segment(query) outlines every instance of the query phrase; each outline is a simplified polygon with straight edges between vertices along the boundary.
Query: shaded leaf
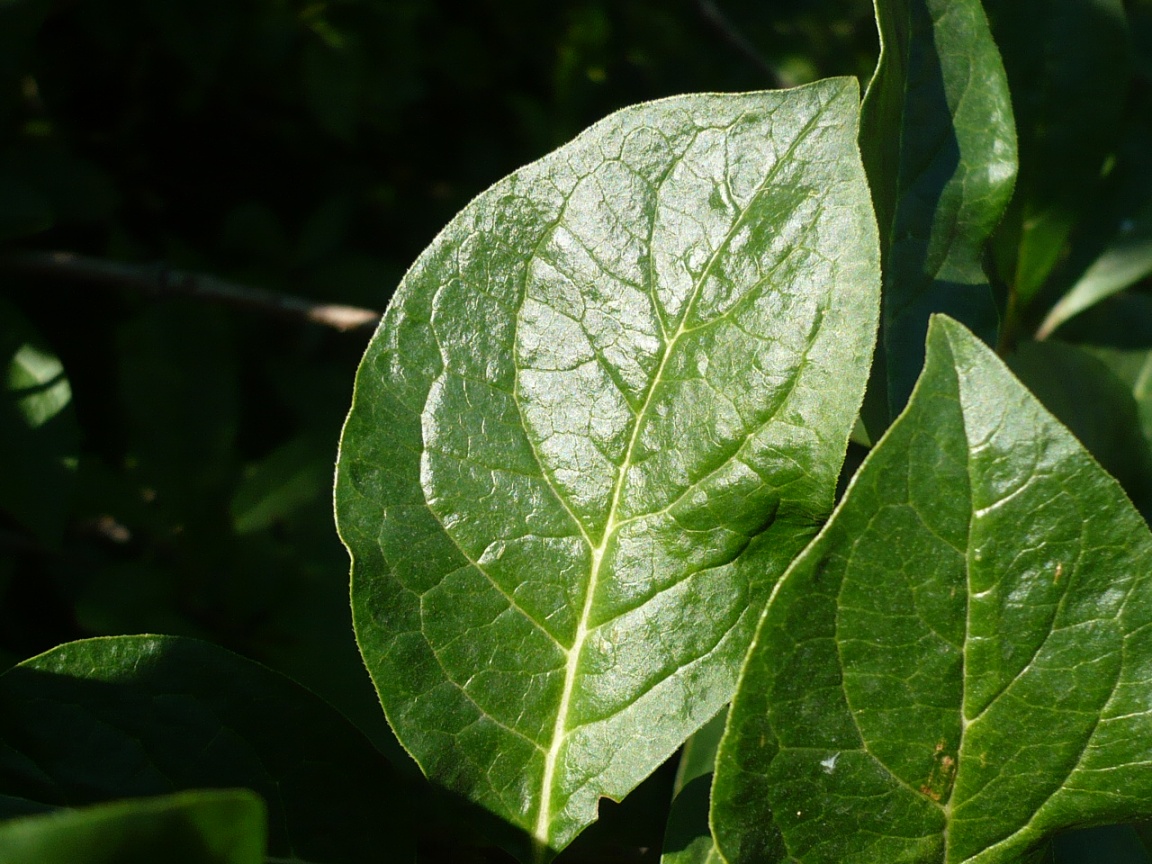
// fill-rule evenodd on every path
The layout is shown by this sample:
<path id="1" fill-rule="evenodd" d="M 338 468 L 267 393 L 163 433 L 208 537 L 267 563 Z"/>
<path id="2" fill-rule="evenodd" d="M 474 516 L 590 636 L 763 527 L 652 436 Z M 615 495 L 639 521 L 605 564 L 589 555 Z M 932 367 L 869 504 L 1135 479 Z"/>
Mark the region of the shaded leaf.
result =
<path id="1" fill-rule="evenodd" d="M 1152 296 L 1139 293 L 1122 292 L 1108 297 L 1065 323 L 1059 330 L 1058 337 L 1061 341 L 1094 346 L 1105 346 L 1118 349 L 1135 351 L 1152 349 Z"/>
<path id="2" fill-rule="evenodd" d="M 922 366 L 924 339 L 930 313 L 944 312 L 966 324 L 991 345 L 997 341 L 998 306 L 982 264 L 983 247 L 1008 206 L 1016 174 L 1016 140 L 1008 82 L 979 0 L 876 0 L 876 12 L 882 48 L 878 66 L 865 97 L 861 120 L 861 148 L 873 195 L 882 246 L 884 276 L 880 338 L 864 417 L 874 440 L 904 406 Z"/>
<path id="3" fill-rule="evenodd" d="M 1152 273 L 1152 201 L 1143 211 L 1123 223 L 1114 241 L 1052 309 L 1038 331 L 1041 336 L 1049 334 L 1065 321 L 1108 296 L 1134 284 Z"/>
<path id="4" fill-rule="evenodd" d="M 377 861 L 383 848 L 404 860 L 407 837 L 400 796 L 388 765 L 351 724 L 321 700 L 283 676 L 208 643 L 176 637 L 136 636 L 101 638 L 66 644 L 8 670 L 0 679 L 0 793 L 58 807 L 161 794 L 180 789 L 247 787 L 259 793 L 269 807 L 269 854 L 332 864 Z"/>
<path id="5" fill-rule="evenodd" d="M 1152 864 L 1152 860 L 1133 826 L 1118 826 L 1106 826 L 1076 831 L 1057 837 L 1054 843 L 1055 864 L 1099 864 L 1103 862 L 1110 864 Z"/>
<path id="6" fill-rule="evenodd" d="M 1111 475 L 1119 481 L 1138 509 L 1147 516 L 1152 515 L 1152 458 L 1142 425 L 1139 406 L 1132 388 L 1101 359 L 1086 349 L 1053 341 L 1023 343 L 1007 360 L 1008 366 L 1052 414 L 1066 426 Z"/>
<path id="7" fill-rule="evenodd" d="M 721 860 L 713 842 L 708 821 L 711 783 L 716 754 L 728 715 L 725 709 L 687 740 L 682 749 L 675 784 L 675 793 L 669 813 L 660 864 L 718 864 Z"/>
<path id="8" fill-rule="evenodd" d="M 712 817 L 718 843 L 728 862 L 1012 862 L 1041 851 L 1044 838 L 1068 827 L 1126 821 L 1152 810 L 1152 777 L 1147 770 L 1147 742 L 1152 731 L 1147 684 L 1152 656 L 1152 594 L 1149 590 L 1152 536 L 1117 484 L 975 337 L 954 322 L 938 316 L 929 331 L 926 367 L 907 409 L 869 456 L 827 527 L 784 576 L 766 609 L 737 694 L 717 764 Z"/>
<path id="9" fill-rule="evenodd" d="M 1152 447 L 1152 351 L 1142 350 L 1123 350 L 1111 348 L 1089 346 L 1084 349 L 1099 359 L 1127 386 L 1137 406 L 1141 431 L 1146 442 Z"/>
<path id="10" fill-rule="evenodd" d="M 153 864 L 161 861 L 171 864 L 264 864 L 265 813 L 261 798 L 246 790 L 186 792 L 168 796 L 111 803 L 0 822 L 0 864 Z"/>
<path id="11" fill-rule="evenodd" d="M 428 775 L 534 835 L 537 858 L 564 847 L 594 817 L 600 796 L 620 799 L 727 702 L 762 599 L 831 507 L 836 476 L 861 395 L 877 310 L 878 257 L 867 189 L 855 146 L 858 98 L 855 83 L 841 78 L 786 92 L 675 98 L 620 111 L 553 154 L 498 183 L 457 216 L 407 275 L 362 364 L 341 447 L 336 496 L 339 529 L 353 556 L 354 617 L 360 646 L 393 727 Z"/>
<path id="12" fill-rule="evenodd" d="M 1069 270 L 1072 278 L 1066 278 L 1063 294 L 1049 311 L 1037 331 L 1038 338 L 1045 338 L 1068 320 L 1107 297 L 1135 284 L 1152 273 L 1152 98 L 1144 95 L 1129 102 L 1126 131 L 1115 154 L 1115 165 L 1110 166 L 1103 189 L 1073 236 L 1068 263 L 1059 270 L 1061 278 Z"/>
<path id="13" fill-rule="evenodd" d="M 1002 275 L 1013 287 L 1021 306 L 1029 305 L 1057 263 L 1070 231 L 1086 207 L 1092 207 L 1094 190 L 1099 186 L 1104 160 L 1115 140 L 1128 84 L 1129 66 L 1127 28 L 1122 0 L 985 0 L 985 7 L 1004 62 L 1013 96 L 1021 167 L 1014 202 L 1005 221 L 1000 258 Z"/>
<path id="14" fill-rule="evenodd" d="M 79 435 L 73 408 L 71 386 L 62 364 L 55 353 L 17 309 L 0 298 L 0 419 L 0 506 L 50 547 L 60 544 L 72 503 Z"/>
<path id="15" fill-rule="evenodd" d="M 239 535 L 265 529 L 295 510 L 322 495 L 331 477 L 331 454 L 306 435 L 294 439 L 279 448 L 249 470 L 237 487 L 231 506 L 234 528 Z"/>

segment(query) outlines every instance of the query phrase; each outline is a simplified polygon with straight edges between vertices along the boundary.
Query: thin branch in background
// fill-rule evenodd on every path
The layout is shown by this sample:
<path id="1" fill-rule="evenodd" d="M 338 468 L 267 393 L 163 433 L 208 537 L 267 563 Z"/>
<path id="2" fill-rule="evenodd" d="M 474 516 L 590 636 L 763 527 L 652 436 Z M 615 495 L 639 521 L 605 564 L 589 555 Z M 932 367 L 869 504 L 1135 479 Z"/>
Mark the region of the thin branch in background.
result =
<path id="1" fill-rule="evenodd" d="M 318 303 L 301 298 L 230 282 L 210 276 L 172 269 L 162 265 L 141 265 L 116 262 L 64 252 L 13 254 L 0 259 L 0 268 L 37 277 L 65 279 L 114 287 L 125 287 L 160 296 L 189 296 L 298 320 L 303 319 L 342 331 L 348 331 L 378 324 L 381 315 L 375 310 L 345 305 Z"/>
<path id="2" fill-rule="evenodd" d="M 752 44 L 735 26 L 712 0 L 697 0 L 697 8 L 701 15 L 723 39 L 742 54 L 768 78 L 773 88 L 780 88 L 784 85 L 775 69 L 763 58 Z"/>

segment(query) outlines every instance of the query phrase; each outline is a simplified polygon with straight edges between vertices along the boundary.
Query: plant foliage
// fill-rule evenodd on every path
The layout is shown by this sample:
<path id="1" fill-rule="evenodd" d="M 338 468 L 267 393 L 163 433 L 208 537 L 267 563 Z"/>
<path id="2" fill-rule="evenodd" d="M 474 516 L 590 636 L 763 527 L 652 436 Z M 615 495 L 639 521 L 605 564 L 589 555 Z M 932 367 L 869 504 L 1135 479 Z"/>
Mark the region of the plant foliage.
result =
<path id="1" fill-rule="evenodd" d="M 456 15 L 434 0 L 289 4 L 0 1 L 0 649 L 10 661 L 0 678 L 0 862 L 500 862 L 663 861 L 667 864 L 1010 864 L 1149 863 L 1142 823 L 1152 817 L 1152 584 L 1152 299 L 1152 5 L 1145 0 L 882 0 L 766 10 L 588 2 L 567 8 L 498 0 Z M 325 489 L 360 341 L 318 329 L 339 302 L 387 308 L 360 362 L 335 464 L 335 519 L 352 561 L 350 606 Z"/>

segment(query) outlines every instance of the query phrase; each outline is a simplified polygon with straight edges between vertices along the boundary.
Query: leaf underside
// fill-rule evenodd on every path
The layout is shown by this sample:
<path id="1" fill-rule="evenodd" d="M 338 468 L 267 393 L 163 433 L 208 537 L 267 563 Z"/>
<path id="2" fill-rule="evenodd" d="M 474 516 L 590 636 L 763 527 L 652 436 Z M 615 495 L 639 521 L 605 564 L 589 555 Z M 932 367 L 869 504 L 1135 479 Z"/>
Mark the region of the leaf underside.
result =
<path id="1" fill-rule="evenodd" d="M 1152 536 L 1117 484 L 976 338 L 955 322 L 938 316 L 929 330 L 926 367 L 908 407 L 866 461 L 827 527 L 784 577 L 767 607 L 746 665 L 718 760 L 711 823 L 728 862 L 1015 862 L 1063 827 L 1125 821 L 1147 815 L 1152 793 L 1152 709 L 1148 695 L 1152 672 Z"/>
<path id="2" fill-rule="evenodd" d="M 766 594 L 828 512 L 848 433 L 859 406 L 877 316 L 878 250 L 856 139 L 859 96 L 854 81 L 838 79 L 783 92 L 680 97 L 626 109 L 602 121 L 565 147 L 496 184 L 452 221 L 406 276 L 361 366 L 341 448 L 335 495 L 339 528 L 353 558 L 353 611 L 358 640 L 393 729 L 427 774 L 531 834 L 538 858 L 560 849 L 594 818 L 599 797 L 621 798 L 730 698 L 737 670 Z"/>

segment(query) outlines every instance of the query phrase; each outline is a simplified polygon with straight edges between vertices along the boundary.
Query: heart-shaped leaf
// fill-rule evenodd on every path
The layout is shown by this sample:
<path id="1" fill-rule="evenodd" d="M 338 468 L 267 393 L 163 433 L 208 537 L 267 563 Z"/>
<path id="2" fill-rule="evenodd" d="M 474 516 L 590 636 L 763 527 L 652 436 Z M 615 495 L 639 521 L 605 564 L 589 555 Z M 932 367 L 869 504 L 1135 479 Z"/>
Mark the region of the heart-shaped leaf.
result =
<path id="1" fill-rule="evenodd" d="M 177 637 L 138 636 L 100 638 L 65 644 L 8 670 L 0 678 L 0 793 L 55 808 L 91 804 L 119 798 L 158 795 L 181 789 L 246 787 L 259 793 L 268 806 L 269 854 L 327 864 L 361 864 L 378 861 L 386 848 L 399 860 L 412 853 L 398 791 L 388 765 L 355 728 L 326 703 L 283 676 L 211 644 Z"/>
<path id="2" fill-rule="evenodd" d="M 858 97 L 855 81 L 838 79 L 784 92 L 679 97 L 623 110 L 480 196 L 449 225 L 406 276 L 362 364 L 341 447 L 336 494 L 339 529 L 353 557 L 354 618 L 360 646 L 396 734 L 429 775 L 531 834 L 539 859 L 563 847 L 595 817 L 599 797 L 621 798 L 726 703 L 766 593 L 828 513 L 849 430 L 859 406 L 877 316 L 878 246 L 857 145 Z"/>
<path id="3" fill-rule="evenodd" d="M 998 308 L 982 264 L 984 246 L 1008 205 L 1016 175 L 1016 137 L 1007 78 L 979 0 L 878 0 L 876 8 L 882 51 L 865 99 L 861 119 L 861 147 L 873 194 L 883 252 L 883 302 L 877 357 L 869 387 L 866 423 L 875 439 L 904 406 L 922 366 L 924 341 L 930 313 L 944 312 L 960 321 L 993 345 L 997 339 Z"/>
<path id="4" fill-rule="evenodd" d="M 867 459 L 828 525 L 780 582 L 761 619 L 721 745 L 713 791 L 712 827 L 728 862 L 920 862 L 936 864 L 1016 862 L 1061 828 L 1129 820 L 1152 813 L 1152 536 L 1118 485 L 978 340 L 955 322 L 937 316 L 929 331 L 926 366 L 908 407 Z"/>

